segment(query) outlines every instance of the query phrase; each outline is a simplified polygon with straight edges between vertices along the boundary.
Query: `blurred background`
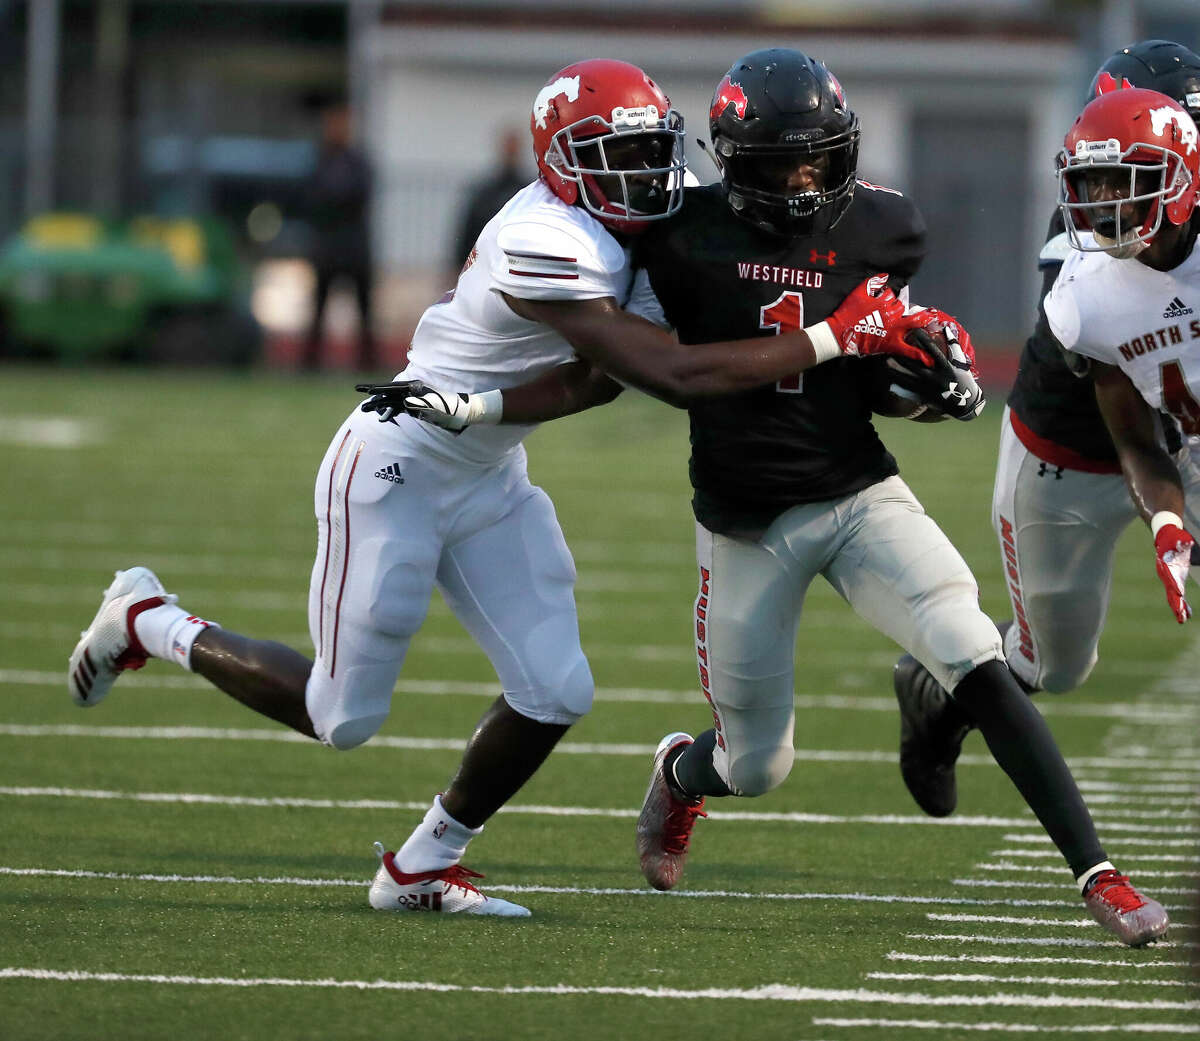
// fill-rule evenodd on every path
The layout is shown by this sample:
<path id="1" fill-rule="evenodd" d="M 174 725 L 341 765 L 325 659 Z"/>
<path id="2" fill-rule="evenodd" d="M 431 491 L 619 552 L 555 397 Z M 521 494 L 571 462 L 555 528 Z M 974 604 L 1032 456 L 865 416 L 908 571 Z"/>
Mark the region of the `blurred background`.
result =
<path id="1" fill-rule="evenodd" d="M 1193 0 L 864 0 L 852 4 L 777 0 L 434 0 L 0 0 L 0 356 L 68 363 L 115 360 L 368 371 L 385 378 L 398 369 L 419 313 L 450 285 L 478 226 L 535 172 L 527 132 L 530 100 L 550 73 L 581 57 L 615 57 L 638 63 L 661 82 L 688 122 L 690 163 L 703 182 L 716 173 L 694 140 L 706 136 L 712 88 L 735 58 L 759 46 L 793 46 L 825 61 L 840 79 L 864 127 L 860 177 L 910 193 L 931 225 L 931 250 L 912 295 L 954 311 L 972 331 L 992 381 L 1010 376 L 1036 306 L 1036 258 L 1053 205 L 1052 161 L 1097 65 L 1115 49 L 1141 38 L 1162 37 L 1200 48 L 1200 4 Z"/>

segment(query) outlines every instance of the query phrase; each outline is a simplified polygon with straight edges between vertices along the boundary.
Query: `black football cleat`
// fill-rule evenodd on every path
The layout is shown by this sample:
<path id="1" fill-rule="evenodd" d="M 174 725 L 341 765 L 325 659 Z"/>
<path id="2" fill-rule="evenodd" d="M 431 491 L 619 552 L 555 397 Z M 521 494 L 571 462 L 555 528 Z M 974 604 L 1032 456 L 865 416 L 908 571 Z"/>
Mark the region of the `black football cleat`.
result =
<path id="1" fill-rule="evenodd" d="M 947 692 L 924 666 L 911 655 L 905 653 L 894 667 L 893 684 L 899 705 L 901 728 L 899 761 L 903 780 L 918 806 L 927 814 L 934 817 L 946 817 L 954 812 L 957 802 L 955 766 L 964 738 L 971 728 L 966 716 Z"/>

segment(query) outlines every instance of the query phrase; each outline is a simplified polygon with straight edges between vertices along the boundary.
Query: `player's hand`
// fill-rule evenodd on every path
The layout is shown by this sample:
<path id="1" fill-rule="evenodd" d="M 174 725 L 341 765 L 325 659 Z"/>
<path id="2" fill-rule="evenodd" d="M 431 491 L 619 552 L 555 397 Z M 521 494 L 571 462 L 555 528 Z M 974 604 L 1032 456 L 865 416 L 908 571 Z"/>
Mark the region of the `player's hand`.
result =
<path id="1" fill-rule="evenodd" d="M 884 345 L 891 325 L 903 316 L 904 305 L 887 285 L 888 274 L 880 273 L 866 279 L 851 292 L 825 321 L 838 346 L 839 353 L 846 355 L 870 355 L 886 352 Z M 903 349 L 886 351 L 890 353 L 904 353 L 914 357 L 920 356 L 917 349 L 904 344 Z"/>
<path id="2" fill-rule="evenodd" d="M 1157 573 L 1165 588 L 1168 604 L 1181 625 L 1191 617 L 1191 609 L 1185 597 L 1185 584 L 1189 568 L 1194 539 L 1186 530 L 1173 523 L 1166 523 L 1159 528 L 1155 536 L 1156 562 Z"/>
<path id="3" fill-rule="evenodd" d="M 377 412 L 380 422 L 395 422 L 395 416 L 406 411 L 404 401 L 410 394 L 428 389 L 423 382 L 415 380 L 400 380 L 389 383 L 379 384 L 359 384 L 354 388 L 360 393 L 372 395 L 359 406 L 363 412 Z"/>
<path id="4" fill-rule="evenodd" d="M 364 411 L 378 412 L 381 422 L 388 421 L 395 423 L 395 416 L 402 412 L 419 420 L 457 434 L 473 424 L 487 423 L 494 424 L 500 421 L 503 408 L 502 392 L 498 389 L 478 394 L 441 391 L 419 380 L 399 380 L 390 384 L 358 385 L 356 390 L 373 395 L 359 407 Z"/>

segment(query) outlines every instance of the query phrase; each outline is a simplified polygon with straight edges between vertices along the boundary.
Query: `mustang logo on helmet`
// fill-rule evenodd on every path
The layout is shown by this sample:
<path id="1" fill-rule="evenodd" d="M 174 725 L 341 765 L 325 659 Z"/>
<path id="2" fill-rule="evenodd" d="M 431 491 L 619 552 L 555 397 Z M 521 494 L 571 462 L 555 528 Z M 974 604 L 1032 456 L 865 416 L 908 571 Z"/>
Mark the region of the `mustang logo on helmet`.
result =
<path id="1" fill-rule="evenodd" d="M 1172 122 L 1178 125 L 1178 137 L 1181 144 L 1187 148 L 1188 154 L 1196 153 L 1197 149 L 1198 133 L 1196 125 L 1187 113 L 1165 106 L 1160 108 L 1149 109 L 1149 114 L 1153 131 L 1158 136 L 1163 136 Z"/>
<path id="2" fill-rule="evenodd" d="M 710 111 L 710 119 L 716 120 L 725 112 L 729 105 L 733 105 L 739 120 L 745 118 L 748 101 L 746 94 L 740 84 L 733 83 L 727 74 L 718 85 Z"/>
<path id="3" fill-rule="evenodd" d="M 543 87 L 536 96 L 533 107 L 533 116 L 538 128 L 546 129 L 546 122 L 553 99 L 561 95 L 565 96 L 568 101 L 573 102 L 578 99 L 580 87 L 580 76 L 570 77 L 561 77 Z"/>
<path id="4" fill-rule="evenodd" d="M 1118 89 L 1132 89 L 1133 85 L 1127 77 L 1123 77 L 1119 84 L 1113 75 L 1107 71 L 1103 71 L 1097 76 L 1095 91 L 1096 97 Z"/>

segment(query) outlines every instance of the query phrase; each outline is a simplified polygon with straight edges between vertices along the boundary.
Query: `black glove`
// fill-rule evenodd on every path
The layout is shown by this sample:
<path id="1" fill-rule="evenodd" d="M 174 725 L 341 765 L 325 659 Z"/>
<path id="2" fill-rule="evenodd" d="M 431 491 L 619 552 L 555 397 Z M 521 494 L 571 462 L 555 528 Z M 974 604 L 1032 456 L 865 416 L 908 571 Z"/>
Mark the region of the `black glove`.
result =
<path id="1" fill-rule="evenodd" d="M 431 389 L 420 380 L 400 380 L 382 384 L 359 384 L 354 387 L 357 392 L 372 395 L 359 406 L 364 413 L 373 411 L 379 414 L 379 422 L 395 422 L 395 415 L 406 412 L 405 398 L 428 393 Z"/>
<path id="2" fill-rule="evenodd" d="M 923 327 L 912 330 L 909 335 L 933 362 L 930 367 L 903 356 L 896 355 L 887 357 L 887 377 L 893 393 L 903 392 L 935 410 L 953 418 L 965 421 L 975 418 L 984 407 L 985 397 L 972 372 L 970 361 L 957 345 L 951 326 L 946 326 L 950 349 L 949 355 Z"/>

